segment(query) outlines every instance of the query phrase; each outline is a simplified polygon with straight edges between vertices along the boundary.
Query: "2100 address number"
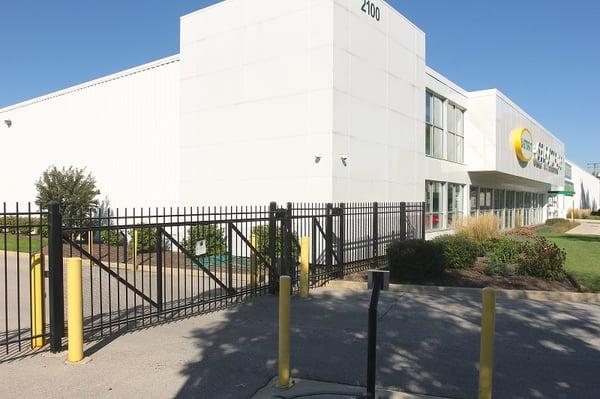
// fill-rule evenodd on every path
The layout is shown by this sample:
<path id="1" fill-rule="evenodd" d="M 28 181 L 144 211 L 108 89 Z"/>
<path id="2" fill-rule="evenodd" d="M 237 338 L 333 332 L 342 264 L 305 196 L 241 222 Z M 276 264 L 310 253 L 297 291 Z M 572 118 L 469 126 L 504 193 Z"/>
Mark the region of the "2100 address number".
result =
<path id="1" fill-rule="evenodd" d="M 361 9 L 364 12 L 368 15 L 369 15 L 373 18 L 378 21 L 380 21 L 380 8 L 374 4 L 374 3 L 369 0 L 363 0 L 363 5 Z"/>

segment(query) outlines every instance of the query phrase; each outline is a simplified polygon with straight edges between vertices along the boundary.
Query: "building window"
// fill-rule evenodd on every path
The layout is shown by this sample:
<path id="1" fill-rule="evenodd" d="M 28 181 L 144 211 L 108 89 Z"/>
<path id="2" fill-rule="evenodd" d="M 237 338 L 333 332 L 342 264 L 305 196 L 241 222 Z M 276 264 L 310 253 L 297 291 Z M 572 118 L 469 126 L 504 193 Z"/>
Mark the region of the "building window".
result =
<path id="1" fill-rule="evenodd" d="M 442 229 L 444 217 L 442 206 L 443 184 L 444 183 L 427 181 L 426 184 L 426 230 L 433 230 Z"/>
<path id="2" fill-rule="evenodd" d="M 572 178 L 572 168 L 571 164 L 567 163 L 565 163 L 565 178 L 571 180 Z"/>
<path id="3" fill-rule="evenodd" d="M 426 96 L 426 154 L 432 156 L 439 158 L 443 158 L 444 154 L 443 149 L 443 133 L 444 129 L 443 122 L 443 100 L 427 91 Z"/>
<path id="4" fill-rule="evenodd" d="M 448 198 L 447 196 L 448 204 L 448 226 L 451 226 L 454 221 L 461 218 L 463 214 L 463 186 L 458 184 L 448 183 Z"/>
<path id="5" fill-rule="evenodd" d="M 471 186 L 470 191 L 470 211 L 472 216 L 474 216 L 477 214 L 478 206 L 478 188 L 473 186 Z"/>
<path id="6" fill-rule="evenodd" d="M 448 129 L 447 142 L 447 159 L 450 161 L 462 163 L 464 162 L 464 111 L 453 104 L 448 103 L 447 112 L 447 125 Z"/>

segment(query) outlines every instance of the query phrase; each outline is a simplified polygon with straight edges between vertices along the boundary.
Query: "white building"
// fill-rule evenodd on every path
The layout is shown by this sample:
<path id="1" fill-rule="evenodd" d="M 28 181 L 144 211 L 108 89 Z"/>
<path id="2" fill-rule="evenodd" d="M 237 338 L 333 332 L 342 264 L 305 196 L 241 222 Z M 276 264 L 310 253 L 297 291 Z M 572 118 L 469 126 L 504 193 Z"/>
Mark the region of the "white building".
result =
<path id="1" fill-rule="evenodd" d="M 429 229 L 446 229 L 454 218 L 462 214 L 495 211 L 509 227 L 517 220 L 525 224 L 539 223 L 549 216 L 563 216 L 571 200 L 563 197 L 573 183 L 577 207 L 600 205 L 600 181 L 579 168 L 565 165 L 565 144 L 497 90 L 468 92 L 425 65 L 425 33 L 383 1 L 341 0 L 227 0 L 181 17 L 180 54 L 0 110 L 0 120 L 11 120 L 0 129 L 5 148 L 0 163 L 1 170 L 14 172 L 0 175 L 1 201 L 32 200 L 35 180 L 49 164 L 84 166 L 97 178 L 99 187 L 115 206 L 160 206 L 281 202 L 402 201 L 427 201 Z M 566 182 L 565 169 L 573 170 Z"/>

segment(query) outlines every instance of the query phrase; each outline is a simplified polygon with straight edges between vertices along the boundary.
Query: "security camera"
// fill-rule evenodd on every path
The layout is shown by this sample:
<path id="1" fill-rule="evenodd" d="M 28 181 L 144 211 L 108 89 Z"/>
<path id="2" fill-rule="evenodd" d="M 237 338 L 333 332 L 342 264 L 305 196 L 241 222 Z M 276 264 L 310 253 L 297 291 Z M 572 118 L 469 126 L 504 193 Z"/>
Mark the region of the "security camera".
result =
<path id="1" fill-rule="evenodd" d="M 12 125 L 12 121 L 9 119 L 5 120 L 4 121 L 4 122 L 7 126 L 8 127 L 10 128 Z"/>

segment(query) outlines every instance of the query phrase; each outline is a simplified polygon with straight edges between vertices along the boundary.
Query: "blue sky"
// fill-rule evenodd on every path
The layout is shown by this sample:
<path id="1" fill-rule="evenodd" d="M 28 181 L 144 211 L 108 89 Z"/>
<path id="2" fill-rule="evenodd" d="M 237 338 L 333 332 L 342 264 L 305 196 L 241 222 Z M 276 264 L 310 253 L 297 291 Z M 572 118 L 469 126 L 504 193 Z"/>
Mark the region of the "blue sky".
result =
<path id="1" fill-rule="evenodd" d="M 600 2 L 593 0 L 505 0 L 501 1 L 461 0 L 390 0 L 391 4 L 427 33 L 427 61 L 429 65 L 468 90 L 497 87 L 566 143 L 568 156 L 582 166 L 591 161 L 600 162 L 600 126 L 593 117 L 599 110 L 600 76 L 597 71 L 600 62 Z M 0 6 L 0 107 L 5 106 L 179 52 L 179 16 L 216 2 L 212 0 L 167 1 L 163 0 L 53 0 L 4 0 Z"/>

